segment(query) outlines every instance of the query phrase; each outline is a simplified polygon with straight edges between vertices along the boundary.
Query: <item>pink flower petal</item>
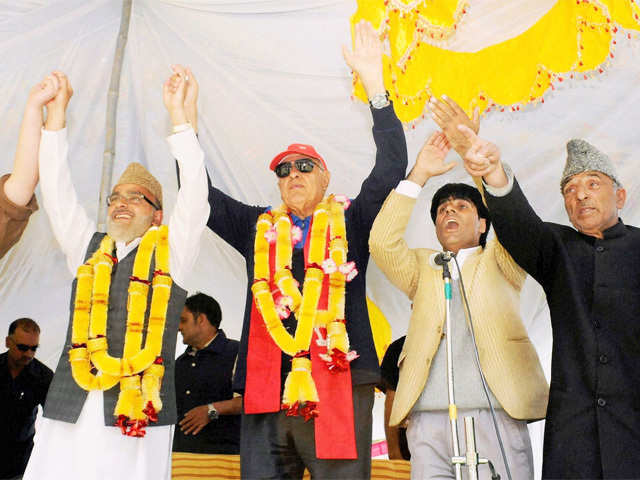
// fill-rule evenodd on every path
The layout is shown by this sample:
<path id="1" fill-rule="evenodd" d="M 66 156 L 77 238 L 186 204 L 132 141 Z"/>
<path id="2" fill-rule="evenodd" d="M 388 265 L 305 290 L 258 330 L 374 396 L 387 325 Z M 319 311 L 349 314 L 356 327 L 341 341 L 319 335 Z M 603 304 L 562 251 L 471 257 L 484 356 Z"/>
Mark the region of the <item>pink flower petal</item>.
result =
<path id="1" fill-rule="evenodd" d="M 344 275 L 348 275 L 351 272 L 356 268 L 354 260 L 343 264 L 338 267 L 340 272 L 344 274 Z"/>
<path id="2" fill-rule="evenodd" d="M 334 260 L 330 258 L 327 259 L 322 262 L 322 267 L 325 274 L 329 274 L 333 273 L 337 270 L 337 266 Z"/>
<path id="3" fill-rule="evenodd" d="M 266 231 L 264 235 L 269 244 L 272 244 L 276 242 L 277 237 L 277 233 L 275 227 L 271 227 L 270 229 Z"/>
<path id="4" fill-rule="evenodd" d="M 303 236 L 302 229 L 296 225 L 291 226 L 291 232 L 292 244 L 294 245 L 300 242 L 301 241 Z"/>
<path id="5" fill-rule="evenodd" d="M 346 357 L 347 361 L 351 362 L 353 360 L 359 357 L 359 355 L 354 349 L 346 354 Z"/>
<path id="6" fill-rule="evenodd" d="M 293 300 L 290 296 L 282 295 L 277 299 L 276 304 L 279 307 L 289 307 L 293 305 Z"/>
<path id="7" fill-rule="evenodd" d="M 319 354 L 319 356 L 323 361 L 327 362 L 331 362 L 332 360 L 331 356 L 327 354 Z"/>
<path id="8" fill-rule="evenodd" d="M 349 282 L 358 275 L 359 271 L 355 268 L 352 270 L 347 274 L 346 275 L 346 281 Z"/>
<path id="9" fill-rule="evenodd" d="M 339 195 L 334 195 L 334 200 L 338 202 L 343 204 L 344 211 L 348 209 L 351 203 L 350 199 L 345 195 L 341 194 L 337 194 Z"/>
<path id="10" fill-rule="evenodd" d="M 281 319 L 285 319 L 289 317 L 290 315 L 290 310 L 285 306 L 281 306 L 283 305 L 275 307 L 278 314 Z"/>

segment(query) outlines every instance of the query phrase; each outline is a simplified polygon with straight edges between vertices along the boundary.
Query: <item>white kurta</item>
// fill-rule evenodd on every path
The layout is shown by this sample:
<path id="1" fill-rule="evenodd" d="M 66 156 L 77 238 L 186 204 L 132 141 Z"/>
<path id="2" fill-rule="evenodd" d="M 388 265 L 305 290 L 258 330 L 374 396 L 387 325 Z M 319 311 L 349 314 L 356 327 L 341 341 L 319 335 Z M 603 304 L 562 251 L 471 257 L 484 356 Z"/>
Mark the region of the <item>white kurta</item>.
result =
<path id="1" fill-rule="evenodd" d="M 104 426 L 103 392 L 95 391 L 89 393 L 77 422 L 73 424 L 42 417 L 35 439 L 35 445 L 23 478 L 27 480 L 58 479 L 94 479 L 98 480 L 149 479 L 169 479 L 171 471 L 171 455 L 173 426 L 147 427 L 145 438 L 124 437 L 118 428 Z M 169 221 L 170 266 L 172 278 L 179 286 L 190 272 L 198 255 L 201 235 L 205 228 L 209 214 L 208 191 L 203 160 L 204 156 L 193 130 L 189 130 L 168 137 L 169 148 L 179 164 L 182 189 L 178 192 L 176 204 Z M 43 130 L 40 148 L 40 175 L 43 206 L 49 217 L 53 232 L 67 258 L 67 264 L 74 277 L 79 265 L 83 263 L 85 253 L 96 227 L 79 204 L 72 183 L 67 161 L 68 147 L 66 129 L 54 132 Z M 116 255 L 120 261 L 141 241 L 137 239 L 127 245 L 122 242 L 116 242 Z"/>

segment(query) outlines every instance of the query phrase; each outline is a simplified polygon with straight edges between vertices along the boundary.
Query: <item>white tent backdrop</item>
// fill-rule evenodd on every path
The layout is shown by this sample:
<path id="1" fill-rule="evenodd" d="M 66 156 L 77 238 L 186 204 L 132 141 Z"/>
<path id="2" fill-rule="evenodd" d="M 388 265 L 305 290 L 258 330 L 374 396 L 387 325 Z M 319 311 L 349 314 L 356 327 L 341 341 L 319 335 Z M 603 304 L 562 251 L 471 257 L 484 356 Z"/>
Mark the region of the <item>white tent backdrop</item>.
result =
<path id="1" fill-rule="evenodd" d="M 114 179 L 129 161 L 142 161 L 164 185 L 166 212 L 170 214 L 177 190 L 174 165 L 164 140 L 170 124 L 161 99 L 161 85 L 170 73 L 168 64 L 181 63 L 191 66 L 201 85 L 199 131 L 207 165 L 217 186 L 244 202 L 266 205 L 280 203 L 275 180 L 266 165 L 273 155 L 292 142 L 312 143 L 325 157 L 333 174 L 329 191 L 355 196 L 374 161 L 370 114 L 364 104 L 350 100 L 351 76 L 341 57 L 341 44 L 350 44 L 349 16 L 356 10 L 355 0 L 301 0 L 134 0 L 118 108 L 117 142 Z M 96 216 L 102 156 L 107 93 L 122 5 L 112 0 L 1 0 L 0 5 L 0 113 L 6 123 L 0 134 L 0 172 L 10 171 L 24 104 L 30 87 L 55 68 L 67 72 L 75 92 L 69 107 L 70 164 L 79 199 L 91 215 Z M 504 159 L 510 163 L 534 207 L 544 219 L 567 223 L 558 184 L 568 138 L 583 137 L 611 155 L 628 190 L 628 202 L 621 215 L 627 224 L 640 224 L 640 191 L 634 157 L 640 145 L 637 129 L 640 122 L 640 70 L 635 41 L 619 40 L 615 58 L 603 76 L 567 86 L 547 96 L 545 105 L 514 114 L 493 114 L 482 120 L 481 135 L 500 144 Z M 61 350 L 68 317 L 70 275 L 43 210 L 34 215 L 22 239 L 0 263 L 0 329 L 22 315 L 34 318 L 42 327 L 40 359 L 53 368 Z M 200 258 L 187 286 L 190 292 L 203 291 L 219 299 L 223 309 L 223 327 L 232 338 L 240 335 L 245 296 L 245 269 L 242 258 L 208 230 L 202 238 Z M 450 46 L 467 52 L 511 37 L 527 29 L 556 2 L 552 0 L 475 0 Z M 534 281 L 528 280 L 523 293 L 522 314 L 548 375 L 551 335 L 544 294 Z M 387 316 L 395 339 L 405 333 L 410 310 L 408 300 L 390 285 L 371 261 L 368 277 L 370 295 Z M 427 211 L 432 192 L 444 182 L 469 180 L 460 167 L 428 184 L 418 202 L 407 236 L 410 246 L 438 246 Z M 428 120 L 407 131 L 410 163 L 435 124 Z M 381 402 L 377 402 L 373 438 L 383 438 Z M 541 423 L 532 429 L 536 457 L 540 459 Z"/>

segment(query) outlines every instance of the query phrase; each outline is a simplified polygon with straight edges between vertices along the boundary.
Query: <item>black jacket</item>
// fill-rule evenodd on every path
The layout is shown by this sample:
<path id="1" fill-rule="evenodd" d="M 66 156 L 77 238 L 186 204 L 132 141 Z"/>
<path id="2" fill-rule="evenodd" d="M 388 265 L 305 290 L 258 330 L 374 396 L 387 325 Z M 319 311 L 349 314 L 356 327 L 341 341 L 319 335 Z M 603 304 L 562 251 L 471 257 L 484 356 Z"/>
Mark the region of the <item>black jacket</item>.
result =
<path id="1" fill-rule="evenodd" d="M 233 370 L 237 355 L 239 341 L 228 339 L 223 331 L 219 330 L 217 335 L 208 346 L 191 355 L 191 346 L 176 360 L 175 369 L 176 403 L 179 422 L 188 411 L 195 407 L 233 398 L 232 383 Z M 213 420 L 196 435 L 185 435 L 177 424 L 174 432 L 173 451 L 218 454 L 239 454 L 240 424 L 240 415 L 220 415 L 217 420 Z"/>
<path id="2" fill-rule="evenodd" d="M 38 405 L 43 405 L 53 376 L 52 370 L 35 358 L 24 368 L 16 378 L 12 378 L 8 366 L 8 353 L 0 353 L 0 436 L 1 440 L 0 457 L 0 478 L 11 478 L 22 474 L 25 469 L 33 447 L 33 439 L 35 432 L 34 424 L 36 419 Z"/>
<path id="3" fill-rule="evenodd" d="M 640 229 L 624 225 L 621 221 L 604 232 L 604 239 L 599 239 L 583 234 L 567 226 L 541 221 L 529 204 L 516 181 L 512 191 L 504 197 L 494 197 L 487 193 L 486 198 L 496 232 L 504 246 L 519 264 L 543 286 L 551 314 L 553 342 L 550 396 L 546 420 L 543 466 L 543 479 L 599 478 L 620 479 L 639 478 L 640 469 Z"/>

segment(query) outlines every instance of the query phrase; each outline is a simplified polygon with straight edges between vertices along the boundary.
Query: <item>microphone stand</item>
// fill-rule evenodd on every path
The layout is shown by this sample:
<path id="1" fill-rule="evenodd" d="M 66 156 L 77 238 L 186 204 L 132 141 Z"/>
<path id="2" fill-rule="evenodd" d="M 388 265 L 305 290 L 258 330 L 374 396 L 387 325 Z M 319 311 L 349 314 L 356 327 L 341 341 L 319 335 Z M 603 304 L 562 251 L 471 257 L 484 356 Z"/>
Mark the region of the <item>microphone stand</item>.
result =
<path id="1" fill-rule="evenodd" d="M 453 362 L 450 307 L 452 298 L 451 275 L 448 264 L 452 257 L 451 252 L 445 252 L 440 258 L 436 257 L 435 263 L 442 265 L 445 297 L 445 325 L 448 395 L 449 405 L 449 415 L 451 430 L 452 445 L 454 455 L 451 459 L 454 470 L 456 480 L 462 480 L 462 466 L 467 465 L 469 480 L 478 480 L 478 465 L 489 463 L 488 459 L 480 458 L 476 450 L 474 418 L 465 416 L 465 429 L 466 451 L 465 455 L 461 457 L 459 443 L 457 423 L 457 407 L 455 403 Z"/>
<path id="2" fill-rule="evenodd" d="M 456 480 L 462 480 L 462 462 L 455 461 L 460 458 L 460 452 L 457 424 L 457 408 L 455 401 L 453 374 L 452 347 L 450 309 L 452 296 L 451 281 L 451 276 L 448 263 L 452 257 L 446 254 L 442 256 L 443 277 L 445 300 L 445 325 L 447 372 L 449 410 L 448 408 L 451 430 L 452 443 L 454 456 L 452 460 Z"/>

